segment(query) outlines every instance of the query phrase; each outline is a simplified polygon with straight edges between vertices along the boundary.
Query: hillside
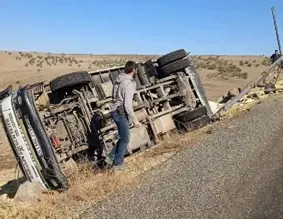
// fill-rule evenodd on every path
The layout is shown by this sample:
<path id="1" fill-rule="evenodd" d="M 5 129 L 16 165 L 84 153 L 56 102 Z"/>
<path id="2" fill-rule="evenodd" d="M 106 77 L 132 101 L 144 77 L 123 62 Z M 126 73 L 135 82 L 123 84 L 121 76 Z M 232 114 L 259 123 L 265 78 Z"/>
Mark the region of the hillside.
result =
<path id="1" fill-rule="evenodd" d="M 89 71 L 101 68 L 111 67 L 117 65 L 123 65 L 127 60 L 142 61 L 148 60 L 150 58 L 156 58 L 159 56 L 141 55 L 79 55 L 57 54 L 51 54 L 31 52 L 11 52 L 5 51 L 0 53 L 0 88 L 2 89 L 11 84 L 17 86 L 44 80 L 49 80 L 57 76 L 74 71 L 83 70 Z M 197 68 L 202 80 L 208 96 L 212 100 L 216 99 L 229 89 L 243 86 L 247 80 L 251 80 L 258 76 L 266 67 L 267 62 L 264 57 L 260 56 L 193 56 Z"/>

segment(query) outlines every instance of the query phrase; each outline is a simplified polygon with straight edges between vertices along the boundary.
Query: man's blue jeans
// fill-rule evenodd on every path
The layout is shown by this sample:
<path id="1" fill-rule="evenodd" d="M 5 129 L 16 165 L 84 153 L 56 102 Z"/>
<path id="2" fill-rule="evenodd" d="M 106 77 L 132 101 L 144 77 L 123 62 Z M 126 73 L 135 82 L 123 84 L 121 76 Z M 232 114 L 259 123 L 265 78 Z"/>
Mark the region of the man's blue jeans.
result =
<path id="1" fill-rule="evenodd" d="M 117 126 L 118 131 L 119 139 L 117 143 L 113 148 L 109 154 L 108 156 L 115 166 L 120 166 L 123 164 L 124 160 L 125 152 L 126 152 L 129 141 L 130 130 L 129 127 L 129 121 L 126 115 L 118 115 L 116 110 L 115 112 L 112 112 L 112 116 Z"/>

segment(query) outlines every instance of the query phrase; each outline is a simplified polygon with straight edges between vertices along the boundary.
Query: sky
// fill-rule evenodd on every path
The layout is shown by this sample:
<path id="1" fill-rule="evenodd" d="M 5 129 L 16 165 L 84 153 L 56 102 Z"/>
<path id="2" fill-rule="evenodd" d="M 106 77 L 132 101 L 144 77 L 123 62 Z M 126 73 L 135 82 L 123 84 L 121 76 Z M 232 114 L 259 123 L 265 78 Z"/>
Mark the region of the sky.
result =
<path id="1" fill-rule="evenodd" d="M 195 55 L 258 55 L 262 54 L 269 55 L 277 48 L 277 44 L 270 7 L 275 6 L 279 32 L 283 38 L 283 0 L 198 0 L 144 0 L 140 1 L 122 0 L 51 0 L 47 1 L 29 0 L 0 0 L 0 50 L 29 51 L 61 53 L 124 54 L 164 54 L 177 49 L 183 48 Z"/>

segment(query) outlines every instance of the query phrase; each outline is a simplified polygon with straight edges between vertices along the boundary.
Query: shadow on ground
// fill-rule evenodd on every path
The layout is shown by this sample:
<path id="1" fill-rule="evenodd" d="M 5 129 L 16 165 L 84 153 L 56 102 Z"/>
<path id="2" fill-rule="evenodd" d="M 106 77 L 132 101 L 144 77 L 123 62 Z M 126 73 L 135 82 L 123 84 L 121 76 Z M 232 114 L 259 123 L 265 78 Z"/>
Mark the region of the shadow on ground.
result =
<path id="1" fill-rule="evenodd" d="M 1 186 L 0 187 L 0 196 L 7 195 L 8 198 L 14 198 L 15 195 L 18 190 L 19 186 L 26 180 L 23 178 L 18 178 L 20 179 L 16 179 L 12 180 Z"/>

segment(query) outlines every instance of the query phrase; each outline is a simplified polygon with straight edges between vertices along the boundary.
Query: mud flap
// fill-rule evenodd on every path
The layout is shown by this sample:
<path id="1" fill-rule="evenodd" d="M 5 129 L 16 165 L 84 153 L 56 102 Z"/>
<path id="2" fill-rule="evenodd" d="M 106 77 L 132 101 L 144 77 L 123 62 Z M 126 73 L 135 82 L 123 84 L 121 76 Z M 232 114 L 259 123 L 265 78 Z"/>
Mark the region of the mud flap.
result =
<path id="1" fill-rule="evenodd" d="M 211 120 L 209 116 L 204 116 L 202 117 L 201 117 L 189 122 L 188 124 L 187 122 L 187 126 L 190 131 L 198 129 L 202 127 L 203 127 L 211 122 Z"/>
<path id="2" fill-rule="evenodd" d="M 207 108 L 205 106 L 201 106 L 203 107 L 200 107 L 190 111 L 187 111 L 177 115 L 176 118 L 177 120 L 182 122 L 185 123 L 189 122 L 205 115 L 207 115 Z"/>
<path id="3" fill-rule="evenodd" d="M 189 132 L 203 127 L 210 123 L 212 121 L 210 117 L 206 115 L 201 117 L 200 117 L 191 121 L 187 122 L 176 121 L 176 125 L 179 131 L 184 132 Z"/>

